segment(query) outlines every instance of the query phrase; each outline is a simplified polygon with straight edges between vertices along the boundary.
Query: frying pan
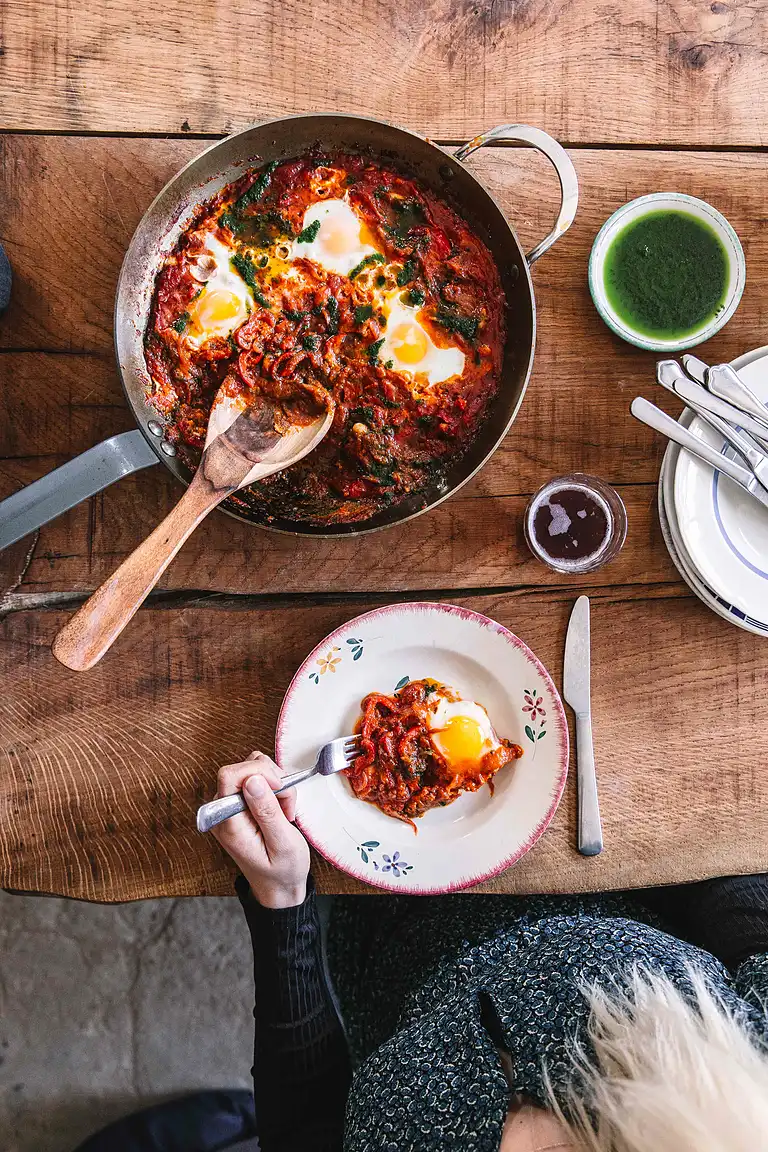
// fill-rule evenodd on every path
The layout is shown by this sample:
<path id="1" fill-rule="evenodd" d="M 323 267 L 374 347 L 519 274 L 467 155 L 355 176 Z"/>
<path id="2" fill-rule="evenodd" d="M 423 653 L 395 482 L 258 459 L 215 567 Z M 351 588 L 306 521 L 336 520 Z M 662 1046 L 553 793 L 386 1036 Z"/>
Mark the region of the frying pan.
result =
<path id="1" fill-rule="evenodd" d="M 108 439 L 0 503 L 0 548 L 6 547 L 123 476 L 161 461 L 186 485 L 192 476 L 165 435 L 164 423 L 151 403 L 150 381 L 144 359 L 143 339 L 156 273 L 201 202 L 207 200 L 251 166 L 291 158 L 318 147 L 329 151 L 359 152 L 404 169 L 450 203 L 486 243 L 498 267 L 505 299 L 507 335 L 500 386 L 476 439 L 433 488 L 384 509 L 362 522 L 317 527 L 292 520 L 275 520 L 266 525 L 249 508 L 221 506 L 230 516 L 276 530 L 312 536 L 356 535 L 402 522 L 434 507 L 468 481 L 491 456 L 513 423 L 523 398 L 532 367 L 535 342 L 535 301 L 529 267 L 565 232 L 574 219 L 579 195 L 576 173 L 566 151 L 543 130 L 523 125 L 502 125 L 473 139 L 453 155 L 416 133 L 376 120 L 354 115 L 312 114 L 262 122 L 213 144 L 174 175 L 147 210 L 132 239 L 119 276 L 115 308 L 115 345 L 122 386 L 139 428 Z M 553 231 L 526 254 L 494 198 L 463 162 L 485 144 L 510 141 L 528 143 L 542 152 L 554 165 L 561 187 L 561 205 Z"/>

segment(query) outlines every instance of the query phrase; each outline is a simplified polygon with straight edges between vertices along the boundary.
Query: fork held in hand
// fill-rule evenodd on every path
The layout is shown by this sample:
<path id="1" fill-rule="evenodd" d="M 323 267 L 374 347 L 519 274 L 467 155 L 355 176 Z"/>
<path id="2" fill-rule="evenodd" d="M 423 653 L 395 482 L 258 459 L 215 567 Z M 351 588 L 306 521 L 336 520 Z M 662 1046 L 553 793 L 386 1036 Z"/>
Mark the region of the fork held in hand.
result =
<path id="1" fill-rule="evenodd" d="M 308 779 L 317 774 L 325 776 L 332 775 L 350 766 L 360 753 L 358 735 L 340 737 L 322 747 L 313 766 L 282 777 L 280 787 L 274 790 L 276 795 Z M 203 805 L 198 810 L 196 823 L 199 832 L 207 832 L 213 827 L 237 814 L 247 810 L 247 805 L 241 793 L 219 798 Z"/>

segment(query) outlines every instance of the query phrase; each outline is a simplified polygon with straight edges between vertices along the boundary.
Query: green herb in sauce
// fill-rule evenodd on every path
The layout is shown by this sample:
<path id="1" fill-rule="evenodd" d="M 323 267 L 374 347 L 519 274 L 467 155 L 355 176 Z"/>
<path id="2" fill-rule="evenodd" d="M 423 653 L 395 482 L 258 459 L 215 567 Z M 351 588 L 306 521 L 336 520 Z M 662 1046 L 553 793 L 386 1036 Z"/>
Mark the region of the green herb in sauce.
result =
<path id="1" fill-rule="evenodd" d="M 340 316 L 339 304 L 335 297 L 331 296 L 326 302 L 325 306 L 328 316 L 326 331 L 328 335 L 335 335 L 339 332 Z"/>
<path id="2" fill-rule="evenodd" d="M 368 320 L 372 315 L 373 309 L 371 304 L 363 304 L 355 307 L 354 314 L 354 322 L 357 324 L 361 324 Z"/>
<path id="3" fill-rule="evenodd" d="M 425 298 L 425 294 L 420 288 L 413 288 L 409 290 L 407 302 L 414 306 L 418 306 L 424 303 Z"/>
<path id="4" fill-rule="evenodd" d="M 186 328 L 190 319 L 189 313 L 185 311 L 174 321 L 172 322 L 171 326 L 177 333 L 181 334 Z"/>
<path id="5" fill-rule="evenodd" d="M 385 257 L 379 253 L 374 253 L 366 256 L 349 272 L 349 280 L 354 280 L 366 267 L 385 262 Z"/>
<path id="6" fill-rule="evenodd" d="M 277 166 L 277 161 L 273 161 L 266 164 L 254 181 L 235 203 L 234 207 L 235 213 L 242 213 L 245 208 L 262 198 L 271 181 L 272 173 Z"/>
<path id="7" fill-rule="evenodd" d="M 469 342 L 475 338 L 479 324 L 477 319 L 441 307 L 435 315 L 435 321 L 449 331 L 462 335 Z"/>
<path id="8" fill-rule="evenodd" d="M 399 287 L 404 287 L 412 282 L 416 277 L 418 273 L 418 266 L 415 260 L 408 259 L 404 264 L 397 274 L 397 283 Z"/>
<path id="9" fill-rule="evenodd" d="M 365 405 L 351 410 L 348 415 L 348 422 L 350 427 L 357 423 L 364 423 L 369 424 L 373 421 L 374 415 L 373 407 Z"/>
<path id="10" fill-rule="evenodd" d="M 321 227 L 321 221 L 317 218 L 304 228 L 298 235 L 297 242 L 300 243 L 308 244 L 314 241 Z"/>
<path id="11" fill-rule="evenodd" d="M 610 306 L 627 327 L 652 339 L 673 339 L 685 337 L 705 326 L 724 306 L 728 283 L 728 257 L 720 238 L 706 222 L 684 211 L 657 209 L 629 223 L 615 236 L 606 253 L 603 269 L 604 290 Z"/>
<path id="12" fill-rule="evenodd" d="M 240 219 L 235 213 L 230 210 L 226 210 L 219 215 L 218 222 L 221 227 L 226 228 L 235 233 L 238 231 L 240 224 Z"/>
<path id="13" fill-rule="evenodd" d="M 379 359 L 379 354 L 384 342 L 384 338 L 382 338 L 368 346 L 367 353 L 370 363 L 377 364 Z"/>
<path id="14" fill-rule="evenodd" d="M 270 304 L 261 291 L 259 282 L 256 276 L 256 268 L 249 255 L 241 253 L 237 253 L 231 257 L 230 264 L 250 288 L 255 301 L 263 307 L 270 308 Z"/>
<path id="15" fill-rule="evenodd" d="M 302 337 L 301 344 L 307 350 L 311 351 L 316 350 L 319 345 L 320 340 L 319 336 L 311 334 L 307 334 Z"/>

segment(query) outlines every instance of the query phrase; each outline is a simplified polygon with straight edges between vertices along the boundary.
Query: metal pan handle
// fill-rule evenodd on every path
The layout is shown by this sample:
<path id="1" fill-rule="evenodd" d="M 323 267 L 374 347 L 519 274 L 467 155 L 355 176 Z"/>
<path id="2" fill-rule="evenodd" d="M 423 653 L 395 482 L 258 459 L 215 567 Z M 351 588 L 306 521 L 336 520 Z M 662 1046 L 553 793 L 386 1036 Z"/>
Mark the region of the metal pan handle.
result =
<path id="1" fill-rule="evenodd" d="M 139 429 L 109 438 L 0 502 L 0 550 L 7 547 L 124 476 L 158 462 L 158 458 Z"/>
<path id="2" fill-rule="evenodd" d="M 482 146 L 500 141 L 517 141 L 526 143 L 540 151 L 548 158 L 555 168 L 561 186 L 561 205 L 554 228 L 548 235 L 526 254 L 527 264 L 532 265 L 570 226 L 575 218 L 578 202 L 578 178 L 571 159 L 561 145 L 543 130 L 523 124 L 509 124 L 499 126 L 472 139 L 455 153 L 455 158 L 463 162 L 475 151 Z"/>

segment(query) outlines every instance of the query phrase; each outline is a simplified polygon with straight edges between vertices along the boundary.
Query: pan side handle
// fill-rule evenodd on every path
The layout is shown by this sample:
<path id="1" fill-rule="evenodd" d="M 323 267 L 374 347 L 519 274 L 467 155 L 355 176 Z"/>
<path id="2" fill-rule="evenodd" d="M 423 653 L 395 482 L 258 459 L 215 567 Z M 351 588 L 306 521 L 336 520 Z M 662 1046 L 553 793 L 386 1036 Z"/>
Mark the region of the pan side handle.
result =
<path id="1" fill-rule="evenodd" d="M 476 137 L 460 148 L 455 154 L 456 159 L 463 162 L 475 151 L 482 146 L 497 142 L 524 142 L 540 151 L 548 158 L 555 168 L 561 186 L 561 206 L 553 229 L 548 235 L 526 254 L 527 264 L 532 265 L 570 226 L 575 218 L 578 202 L 578 178 L 572 162 L 564 148 L 543 130 L 523 124 L 509 124 L 499 126 Z"/>
<path id="2" fill-rule="evenodd" d="M 4 549 L 124 476 L 158 462 L 158 458 L 140 430 L 136 429 L 109 438 L 0 502 L 0 550 Z"/>

